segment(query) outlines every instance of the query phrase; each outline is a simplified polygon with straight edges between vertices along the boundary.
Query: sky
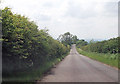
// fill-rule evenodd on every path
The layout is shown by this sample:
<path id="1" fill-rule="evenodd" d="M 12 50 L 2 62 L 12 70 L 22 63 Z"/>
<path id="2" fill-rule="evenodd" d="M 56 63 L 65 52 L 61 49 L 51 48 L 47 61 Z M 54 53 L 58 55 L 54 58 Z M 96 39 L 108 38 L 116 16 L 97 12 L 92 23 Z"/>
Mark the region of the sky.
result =
<path id="1" fill-rule="evenodd" d="M 11 8 L 13 13 L 15 13 L 23 15 L 27 17 L 31 20 L 35 22 L 39 27 L 37 28 L 42 29 L 46 28 L 49 29 L 49 33 L 52 37 L 56 39 L 60 34 L 64 34 L 65 32 L 69 32 L 74 35 L 78 35 L 76 36 L 80 39 L 96 39 L 103 40 L 113 38 L 118 36 L 118 1 L 120 0 L 2 0 L 0 6 L 0 8 L 4 9 L 6 6 Z"/>

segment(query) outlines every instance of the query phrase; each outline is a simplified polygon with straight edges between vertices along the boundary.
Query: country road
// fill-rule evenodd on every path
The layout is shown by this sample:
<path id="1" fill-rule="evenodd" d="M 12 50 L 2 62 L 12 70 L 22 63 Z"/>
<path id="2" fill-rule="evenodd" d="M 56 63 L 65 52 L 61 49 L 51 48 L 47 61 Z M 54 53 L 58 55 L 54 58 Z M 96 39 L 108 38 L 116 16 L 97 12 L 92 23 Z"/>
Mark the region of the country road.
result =
<path id="1" fill-rule="evenodd" d="M 118 82 L 118 70 L 114 68 L 104 64 L 91 59 L 85 56 L 79 54 L 76 50 L 75 45 L 73 45 L 69 55 L 65 57 L 65 59 L 57 65 L 56 66 L 56 67 L 51 70 L 51 73 L 44 77 L 43 78 L 42 80 L 39 80 L 37 84 L 39 84 L 39 82 Z"/>

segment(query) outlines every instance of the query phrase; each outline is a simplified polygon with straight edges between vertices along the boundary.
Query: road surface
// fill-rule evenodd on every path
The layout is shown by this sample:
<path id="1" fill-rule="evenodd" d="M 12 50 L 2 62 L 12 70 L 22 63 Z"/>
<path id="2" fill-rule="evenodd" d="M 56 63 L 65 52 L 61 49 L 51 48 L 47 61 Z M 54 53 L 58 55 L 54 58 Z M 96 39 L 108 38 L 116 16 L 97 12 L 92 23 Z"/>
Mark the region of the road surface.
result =
<path id="1" fill-rule="evenodd" d="M 55 67 L 57 68 L 53 68 L 51 71 L 51 73 L 44 77 L 43 78 L 43 79 L 38 81 L 38 83 L 39 84 L 39 82 L 118 82 L 118 70 L 114 68 L 99 62 L 91 59 L 85 56 L 79 54 L 76 50 L 75 45 L 73 45 L 69 55 L 65 57 L 66 58 Z"/>

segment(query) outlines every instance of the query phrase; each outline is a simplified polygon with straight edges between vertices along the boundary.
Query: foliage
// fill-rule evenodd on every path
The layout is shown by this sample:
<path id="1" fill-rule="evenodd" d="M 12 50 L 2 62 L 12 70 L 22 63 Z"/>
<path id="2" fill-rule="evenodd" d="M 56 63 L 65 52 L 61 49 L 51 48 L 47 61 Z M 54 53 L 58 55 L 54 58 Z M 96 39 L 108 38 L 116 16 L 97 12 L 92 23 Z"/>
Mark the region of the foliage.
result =
<path id="1" fill-rule="evenodd" d="M 120 66 L 118 66 L 118 58 L 119 54 L 118 53 L 114 54 L 106 53 L 100 53 L 92 52 L 88 52 L 84 51 L 79 48 L 77 48 L 77 51 L 81 54 L 85 56 L 89 56 L 88 57 L 93 59 L 104 63 L 110 65 L 114 67 L 120 68 Z"/>
<path id="2" fill-rule="evenodd" d="M 120 37 L 116 37 L 118 38 L 115 38 L 103 41 L 99 42 L 91 43 L 85 46 L 84 46 L 80 48 L 86 51 L 96 52 L 101 53 L 111 53 L 112 54 L 113 53 L 114 54 L 118 52 L 118 48 L 119 44 L 118 46 L 118 40 Z"/>
<path id="3" fill-rule="evenodd" d="M 3 33 L 2 37 L 3 41 L 2 51 L 3 58 L 2 56 L 3 66 L 3 78 L 6 77 L 13 75 L 15 76 L 18 73 L 25 71 L 30 71 L 34 69 L 36 69 L 35 70 L 39 68 L 43 65 L 54 60 L 55 59 L 60 58 L 65 54 L 69 52 L 69 46 L 65 46 L 60 42 L 56 40 L 55 40 L 48 34 L 47 30 L 38 30 L 38 26 L 32 21 L 29 21 L 29 19 L 27 17 L 11 13 L 11 9 L 10 9 L 6 7 L 6 8 L 2 10 L 2 33 Z"/>
<path id="4" fill-rule="evenodd" d="M 64 34 L 59 36 L 58 39 L 60 41 L 65 45 L 70 45 L 71 46 L 73 44 L 77 44 L 75 43 L 79 40 L 78 39 L 76 35 L 73 35 L 68 32 L 64 33 Z"/>
<path id="5" fill-rule="evenodd" d="M 82 39 L 83 40 L 79 40 L 76 42 L 76 46 L 79 48 L 88 44 L 88 42 Z"/>

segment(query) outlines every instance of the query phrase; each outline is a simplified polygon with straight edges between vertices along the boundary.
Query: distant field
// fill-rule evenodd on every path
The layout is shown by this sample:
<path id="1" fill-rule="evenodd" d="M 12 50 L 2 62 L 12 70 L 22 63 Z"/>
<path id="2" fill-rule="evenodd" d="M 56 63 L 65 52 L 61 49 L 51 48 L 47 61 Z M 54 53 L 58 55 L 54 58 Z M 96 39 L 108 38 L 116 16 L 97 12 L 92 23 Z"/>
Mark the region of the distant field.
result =
<path id="1" fill-rule="evenodd" d="M 109 54 L 109 53 L 105 54 L 104 53 L 96 53 L 96 52 L 86 52 L 86 51 L 81 50 L 80 48 L 77 48 L 77 50 L 80 54 L 87 56 L 90 58 L 94 59 L 95 60 L 99 61 L 114 67 L 117 67 L 118 68 L 118 54 Z M 120 68 L 120 67 L 119 68 Z"/>

